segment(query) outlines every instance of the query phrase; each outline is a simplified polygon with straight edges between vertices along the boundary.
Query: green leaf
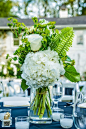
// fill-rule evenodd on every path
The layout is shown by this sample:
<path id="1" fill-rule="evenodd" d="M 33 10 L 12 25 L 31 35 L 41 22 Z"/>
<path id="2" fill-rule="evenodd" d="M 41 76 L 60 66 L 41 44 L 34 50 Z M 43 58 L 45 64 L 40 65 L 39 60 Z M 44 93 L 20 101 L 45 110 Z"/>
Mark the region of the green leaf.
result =
<path id="1" fill-rule="evenodd" d="M 11 27 L 14 25 L 11 23 L 7 23 L 8 26 Z"/>
<path id="2" fill-rule="evenodd" d="M 22 30 L 22 27 L 19 27 L 18 32 L 20 34 Z"/>
<path id="3" fill-rule="evenodd" d="M 24 91 L 29 87 L 26 85 L 26 81 L 23 79 L 22 78 L 21 87 L 23 90 Z"/>
<path id="4" fill-rule="evenodd" d="M 17 32 L 15 29 L 15 33 L 16 39 L 18 37 Z"/>
<path id="5" fill-rule="evenodd" d="M 58 29 L 57 28 L 55 31 L 58 35 L 59 33 Z"/>
<path id="6" fill-rule="evenodd" d="M 51 44 L 50 45 L 51 49 L 55 50 L 58 54 L 60 57 L 65 56 L 66 56 L 66 52 L 68 51 L 70 46 L 72 46 L 73 39 L 74 35 L 73 28 L 71 27 L 67 27 L 63 29 L 62 29 L 60 33 L 59 34 L 57 33 L 54 39 L 53 39 Z"/>
<path id="7" fill-rule="evenodd" d="M 6 59 L 8 59 L 9 55 L 10 54 L 7 54 Z"/>
<path id="8" fill-rule="evenodd" d="M 82 92 L 83 86 L 80 86 L 79 90 L 80 88 L 80 92 L 81 90 Z"/>
<path id="9" fill-rule="evenodd" d="M 37 23 L 38 21 L 37 17 L 33 17 L 32 19 L 34 23 Z"/>
<path id="10" fill-rule="evenodd" d="M 6 20 L 10 21 L 14 18 L 12 17 L 11 17 Z"/>
<path id="11" fill-rule="evenodd" d="M 72 61 L 71 58 L 67 55 L 66 57 L 66 61 Z"/>
<path id="12" fill-rule="evenodd" d="M 55 27 L 55 25 L 52 25 L 48 28 L 50 29 L 54 29 Z"/>
<path id="13" fill-rule="evenodd" d="M 34 27 L 35 28 L 38 26 L 35 24 Z"/>
<path id="14" fill-rule="evenodd" d="M 22 25 L 23 26 L 25 27 L 26 26 L 23 22 Z"/>
<path id="15" fill-rule="evenodd" d="M 16 61 L 17 59 L 17 57 L 13 57 L 13 60 Z"/>
<path id="16" fill-rule="evenodd" d="M 13 18 L 13 23 L 17 23 L 19 21 L 17 19 Z"/>
<path id="17" fill-rule="evenodd" d="M 80 75 L 76 70 L 74 67 L 75 66 L 68 65 L 65 69 L 65 74 L 64 74 L 66 78 L 70 80 L 72 82 L 76 82 L 80 81 Z"/>

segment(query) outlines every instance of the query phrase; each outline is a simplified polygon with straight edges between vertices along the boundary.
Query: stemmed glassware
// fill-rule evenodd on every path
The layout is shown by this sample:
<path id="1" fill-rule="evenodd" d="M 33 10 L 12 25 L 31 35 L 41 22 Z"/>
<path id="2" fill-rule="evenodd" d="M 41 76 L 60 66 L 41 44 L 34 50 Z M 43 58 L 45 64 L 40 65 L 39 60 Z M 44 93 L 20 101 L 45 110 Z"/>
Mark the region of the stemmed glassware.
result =
<path id="1" fill-rule="evenodd" d="M 52 110 L 55 111 L 59 109 L 58 107 L 58 103 L 61 99 L 62 95 L 62 86 L 61 82 L 56 82 L 54 86 L 53 85 L 52 94 L 53 94 L 52 97 L 53 104 L 52 105 Z"/>
<path id="2" fill-rule="evenodd" d="M 58 102 L 61 101 L 62 93 L 62 85 L 60 81 L 58 81 L 58 83 L 57 81 L 53 87 L 52 92 L 52 102 L 53 100 L 52 105 L 52 116 L 53 120 L 58 121 L 60 120 L 60 115 L 64 113 L 64 110 L 58 107 Z"/>

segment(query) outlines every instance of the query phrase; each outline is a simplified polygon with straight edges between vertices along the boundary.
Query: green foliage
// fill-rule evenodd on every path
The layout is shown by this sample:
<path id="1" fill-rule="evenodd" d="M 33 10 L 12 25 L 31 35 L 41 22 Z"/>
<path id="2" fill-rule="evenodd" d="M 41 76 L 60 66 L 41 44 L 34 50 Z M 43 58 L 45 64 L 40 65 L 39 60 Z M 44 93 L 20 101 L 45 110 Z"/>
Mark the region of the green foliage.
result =
<path id="1" fill-rule="evenodd" d="M 32 19 L 35 24 L 39 21 L 38 20 L 37 17 L 33 17 Z"/>
<path id="2" fill-rule="evenodd" d="M 22 75 L 21 69 L 20 71 L 21 65 L 20 64 L 16 64 L 15 62 L 14 66 L 15 65 L 17 70 L 17 74 L 16 75 L 17 79 L 21 79 L 21 73 Z"/>
<path id="3" fill-rule="evenodd" d="M 23 73 L 19 70 L 21 69 L 17 69 L 17 76 L 16 74 L 17 79 L 21 79 L 21 74 Z"/>
<path id="4" fill-rule="evenodd" d="M 70 57 L 66 55 L 65 57 L 62 57 L 63 64 L 64 66 L 65 72 L 64 76 L 68 79 L 73 82 L 77 82 L 80 81 L 80 75 L 76 70 L 74 67 L 75 63 L 75 61 L 73 59 L 72 61 Z"/>
<path id="5" fill-rule="evenodd" d="M 6 76 L 11 77 L 15 76 L 14 75 L 14 71 L 13 68 L 9 67 L 7 67 L 7 70 L 9 75 Z"/>
<path id="6" fill-rule="evenodd" d="M 74 60 L 70 60 L 72 59 L 67 55 L 65 56 L 64 56 L 61 58 L 63 62 L 65 68 L 66 67 L 69 65 L 75 65 L 75 61 Z"/>
<path id="7" fill-rule="evenodd" d="M 71 61 L 71 59 L 67 54 L 66 59 L 66 61 Z"/>
<path id="8" fill-rule="evenodd" d="M 6 59 L 8 59 L 9 58 L 9 54 L 7 54 Z"/>
<path id="9" fill-rule="evenodd" d="M 6 66 L 2 65 L 2 70 L 0 72 L 0 77 L 6 77 L 6 75 L 4 73 L 4 67 Z"/>
<path id="10" fill-rule="evenodd" d="M 7 72 L 6 76 L 9 77 L 13 77 L 14 75 L 14 71 L 12 66 L 11 68 L 12 61 L 11 63 L 12 59 L 10 58 L 9 57 L 6 63 L 6 66 L 5 66 L 7 70 Z"/>
<path id="11" fill-rule="evenodd" d="M 80 88 L 80 93 L 82 91 L 83 87 L 84 86 L 80 86 L 79 90 Z"/>
<path id="12" fill-rule="evenodd" d="M 9 55 L 8 53 L 6 57 L 7 61 L 5 64 L 6 65 L 1 65 L 2 69 L 0 72 L 0 76 L 3 77 L 14 77 L 14 70 L 12 66 L 11 68 L 12 61 L 11 63 L 12 59 L 8 57 L 10 56 Z M 6 71 L 8 72 L 4 73 L 4 69 L 8 70 Z"/>
<path id="13" fill-rule="evenodd" d="M 26 81 L 23 79 L 22 78 L 21 87 L 23 90 L 24 91 L 29 87 L 26 85 Z"/>
<path id="14" fill-rule="evenodd" d="M 66 67 L 65 68 L 65 77 L 66 77 L 72 82 L 76 82 L 80 81 L 80 74 L 78 73 L 77 72 L 75 68 L 73 67 L 75 66 L 69 65 Z"/>
<path id="15" fill-rule="evenodd" d="M 13 60 L 16 61 L 17 59 L 17 57 L 13 57 Z"/>
<path id="16" fill-rule="evenodd" d="M 84 1 L 80 1 L 79 6 L 81 9 L 80 11 L 82 15 L 86 15 L 86 0 L 82 0 Z"/>
<path id="17" fill-rule="evenodd" d="M 19 5 L 15 4 L 17 5 L 14 4 L 16 3 L 11 0 L 0 0 L 0 17 L 6 17 L 13 16 L 17 16 L 13 14 L 15 13 L 11 11 L 11 10 L 14 5 L 17 6 Z"/>
<path id="18" fill-rule="evenodd" d="M 68 51 L 70 46 L 72 46 L 73 39 L 74 35 L 73 28 L 69 27 L 65 27 L 67 28 L 62 29 L 60 33 L 55 35 L 55 38 L 53 39 L 50 47 L 56 51 L 60 57 L 65 56 L 66 56 L 66 52 Z"/>

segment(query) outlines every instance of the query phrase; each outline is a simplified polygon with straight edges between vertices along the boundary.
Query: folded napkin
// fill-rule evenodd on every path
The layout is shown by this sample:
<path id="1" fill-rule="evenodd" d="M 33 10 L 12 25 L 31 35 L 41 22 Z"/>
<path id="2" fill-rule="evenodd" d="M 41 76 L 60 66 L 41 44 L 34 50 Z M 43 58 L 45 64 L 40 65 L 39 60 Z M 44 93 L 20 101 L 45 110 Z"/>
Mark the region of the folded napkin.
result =
<path id="1" fill-rule="evenodd" d="M 82 103 L 77 106 L 81 108 L 86 108 L 86 103 Z"/>
<path id="2" fill-rule="evenodd" d="M 30 101 L 30 97 L 19 97 L 13 96 L 15 97 L 5 97 L 1 98 L 0 102 L 1 100 L 1 102 L 6 101 Z"/>
<path id="3" fill-rule="evenodd" d="M 66 95 L 62 96 L 61 100 L 73 100 L 73 96 L 69 95 Z"/>
<path id="4" fill-rule="evenodd" d="M 30 106 L 30 103 L 27 101 L 4 101 L 3 104 L 4 102 L 4 107 L 10 107 L 23 106 Z"/>
<path id="5" fill-rule="evenodd" d="M 28 97 L 3 97 L 2 99 L 1 97 L 1 102 L 3 102 L 3 106 L 7 107 L 12 106 L 30 106 L 30 98 Z"/>

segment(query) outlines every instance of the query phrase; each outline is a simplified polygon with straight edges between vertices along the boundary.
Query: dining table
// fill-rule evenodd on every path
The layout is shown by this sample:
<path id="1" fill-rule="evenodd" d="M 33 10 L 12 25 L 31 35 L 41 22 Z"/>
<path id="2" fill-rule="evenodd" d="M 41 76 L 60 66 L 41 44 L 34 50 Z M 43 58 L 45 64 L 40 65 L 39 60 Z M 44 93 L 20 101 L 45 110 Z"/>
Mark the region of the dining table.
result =
<path id="1" fill-rule="evenodd" d="M 15 129 L 15 117 L 20 116 L 28 116 L 28 107 L 27 106 L 23 106 L 15 107 L 17 106 L 13 107 L 7 107 L 1 106 L 0 109 L 10 108 L 11 110 L 12 124 L 10 127 L 2 127 L 2 123 L 0 120 L 0 129 Z M 61 126 L 59 121 L 55 121 L 53 119 L 51 124 L 36 124 L 30 123 L 29 129 L 63 129 Z M 59 108 L 60 108 L 64 109 L 64 113 L 73 114 L 73 106 L 72 105 L 67 103 L 68 102 L 59 102 L 58 104 Z M 76 129 L 74 125 L 74 122 L 73 125 L 70 129 Z"/>

